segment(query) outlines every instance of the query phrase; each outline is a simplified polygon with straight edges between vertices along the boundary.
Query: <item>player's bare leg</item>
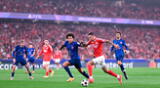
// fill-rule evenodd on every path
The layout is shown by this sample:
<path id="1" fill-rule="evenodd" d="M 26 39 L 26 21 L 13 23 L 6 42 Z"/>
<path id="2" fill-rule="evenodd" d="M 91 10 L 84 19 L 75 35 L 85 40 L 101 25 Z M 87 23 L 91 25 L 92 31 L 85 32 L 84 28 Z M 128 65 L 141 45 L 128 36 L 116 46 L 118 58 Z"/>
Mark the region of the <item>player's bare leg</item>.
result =
<path id="1" fill-rule="evenodd" d="M 103 65 L 102 69 L 104 72 L 108 74 L 117 78 L 120 84 L 122 84 L 122 76 L 115 73 L 111 70 L 109 70 L 104 66 Z"/>
<path id="2" fill-rule="evenodd" d="M 89 61 L 87 64 L 87 67 L 89 75 L 89 82 L 92 83 L 94 82 L 93 76 L 93 72 L 92 74 L 93 70 L 94 62 L 93 61 Z"/>
<path id="3" fill-rule="evenodd" d="M 44 74 L 43 78 L 48 78 L 49 76 L 49 65 L 45 65 L 44 64 L 43 69 L 45 69 L 45 76 Z"/>
<path id="4" fill-rule="evenodd" d="M 64 62 L 63 65 L 63 66 L 65 70 L 68 74 L 70 78 L 67 80 L 65 81 L 70 82 L 71 82 L 75 79 L 74 78 L 71 72 L 70 71 L 69 67 L 68 66 L 72 65 L 68 62 Z"/>
<path id="5" fill-rule="evenodd" d="M 32 67 L 32 73 L 35 73 L 35 64 L 33 62 Z"/>
<path id="6" fill-rule="evenodd" d="M 29 73 L 29 78 L 31 79 L 35 79 L 34 78 L 32 75 L 32 74 L 29 69 L 29 67 L 26 63 L 25 68 L 26 68 L 28 75 Z"/>
<path id="7" fill-rule="evenodd" d="M 123 73 L 126 80 L 128 80 L 128 77 L 124 67 L 122 62 L 120 61 L 117 62 L 117 63 L 121 69 L 121 70 Z"/>
<path id="8" fill-rule="evenodd" d="M 30 66 L 30 64 L 31 63 L 27 62 L 27 65 Z M 28 74 L 28 72 L 29 71 L 25 70 L 25 73 Z"/>
<path id="9" fill-rule="evenodd" d="M 16 65 L 14 65 L 13 64 L 12 69 L 10 80 L 13 80 L 14 78 L 16 67 Z"/>

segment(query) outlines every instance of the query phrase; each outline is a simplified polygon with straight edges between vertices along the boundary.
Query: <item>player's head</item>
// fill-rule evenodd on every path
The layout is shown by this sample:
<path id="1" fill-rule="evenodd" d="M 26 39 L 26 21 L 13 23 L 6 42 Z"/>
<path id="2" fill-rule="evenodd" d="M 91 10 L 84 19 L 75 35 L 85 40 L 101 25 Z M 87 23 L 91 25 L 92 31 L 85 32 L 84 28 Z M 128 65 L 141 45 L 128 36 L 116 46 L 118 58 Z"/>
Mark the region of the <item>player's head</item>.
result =
<path id="1" fill-rule="evenodd" d="M 49 45 L 49 40 L 44 40 L 44 45 Z"/>
<path id="2" fill-rule="evenodd" d="M 121 38 L 121 32 L 116 32 L 116 38 L 119 39 Z"/>
<path id="3" fill-rule="evenodd" d="M 73 42 L 75 37 L 73 33 L 68 33 L 66 36 L 67 41 L 71 42 L 69 43 Z"/>
<path id="4" fill-rule="evenodd" d="M 28 47 L 31 48 L 33 48 L 33 44 L 31 43 L 29 43 Z"/>
<path id="5" fill-rule="evenodd" d="M 24 46 L 25 45 L 25 41 L 23 40 L 20 41 L 20 46 Z"/>
<path id="6" fill-rule="evenodd" d="M 95 40 L 96 37 L 93 32 L 89 32 L 88 35 L 89 40 Z"/>

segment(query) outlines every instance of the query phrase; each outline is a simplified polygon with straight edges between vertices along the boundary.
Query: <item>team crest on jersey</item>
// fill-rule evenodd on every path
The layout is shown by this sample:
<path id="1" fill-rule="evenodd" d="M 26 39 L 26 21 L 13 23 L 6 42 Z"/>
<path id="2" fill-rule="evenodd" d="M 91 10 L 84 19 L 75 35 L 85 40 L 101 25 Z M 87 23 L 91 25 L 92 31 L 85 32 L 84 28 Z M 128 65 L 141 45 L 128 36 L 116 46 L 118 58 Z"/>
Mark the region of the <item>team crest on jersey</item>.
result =
<path id="1" fill-rule="evenodd" d="M 119 43 L 122 44 L 122 42 Z"/>

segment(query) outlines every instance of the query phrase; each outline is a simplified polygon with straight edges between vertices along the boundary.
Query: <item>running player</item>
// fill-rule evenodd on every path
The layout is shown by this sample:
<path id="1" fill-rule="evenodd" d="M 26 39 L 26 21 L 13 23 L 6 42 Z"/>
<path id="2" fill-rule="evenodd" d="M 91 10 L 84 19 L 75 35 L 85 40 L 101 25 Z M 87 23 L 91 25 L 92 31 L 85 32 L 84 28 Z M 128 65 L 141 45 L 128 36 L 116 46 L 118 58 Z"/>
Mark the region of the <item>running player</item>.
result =
<path id="1" fill-rule="evenodd" d="M 17 45 L 14 50 L 12 56 L 13 54 L 13 59 L 14 57 L 13 61 L 14 63 L 12 67 L 11 77 L 10 80 L 13 80 L 14 78 L 16 67 L 19 63 L 20 64 L 23 66 L 25 66 L 26 69 L 28 74 L 29 74 L 29 78 L 32 79 L 33 79 L 33 77 L 29 69 L 29 67 L 26 62 L 26 59 L 25 59 L 27 55 L 27 46 L 26 48 L 25 43 L 26 42 L 22 41 L 21 40 L 20 45 Z"/>
<path id="2" fill-rule="evenodd" d="M 35 49 L 31 43 L 30 43 L 27 50 L 27 56 L 28 60 L 27 64 L 30 65 L 32 65 L 32 71 L 33 69 L 32 73 L 36 72 L 35 71 L 35 56 L 34 58 L 35 53 Z"/>
<path id="3" fill-rule="evenodd" d="M 70 33 L 69 32 L 66 36 L 66 40 L 64 44 L 60 49 L 60 50 L 64 48 L 65 47 L 66 47 L 70 56 L 70 60 L 63 63 L 63 66 L 65 70 L 68 74 L 70 78 L 66 81 L 68 82 L 72 82 L 74 79 L 74 78 L 71 72 L 70 71 L 69 67 L 68 66 L 74 65 L 77 70 L 85 77 L 88 79 L 89 78 L 88 74 L 84 71 L 83 70 L 81 66 L 80 55 L 79 57 L 78 51 L 78 47 L 79 47 L 82 45 L 78 43 L 79 42 L 74 41 L 74 34 Z"/>
<path id="4" fill-rule="evenodd" d="M 102 70 L 106 73 L 117 78 L 120 84 L 122 83 L 122 76 L 117 74 L 110 70 L 106 68 L 105 58 L 103 52 L 103 43 L 109 43 L 116 47 L 117 49 L 118 47 L 118 46 L 112 43 L 108 40 L 103 39 L 99 38 L 96 37 L 93 32 L 90 32 L 88 35 L 89 40 L 87 44 L 83 44 L 83 46 L 87 46 L 86 47 L 90 45 L 94 46 L 93 47 L 94 58 L 90 61 L 87 63 L 87 68 L 89 73 L 90 79 L 89 77 L 89 82 L 92 83 L 94 82 L 93 75 L 92 76 L 93 65 L 94 65 L 98 64 L 102 66 Z"/>
<path id="5" fill-rule="evenodd" d="M 117 63 L 121 69 L 121 70 L 123 73 L 126 80 L 128 79 L 125 69 L 123 63 L 122 64 L 125 54 L 126 53 L 127 53 L 129 49 L 128 48 L 126 44 L 125 39 L 124 41 L 121 37 L 121 33 L 120 32 L 116 32 L 116 38 L 117 39 L 113 40 L 113 43 L 119 46 L 119 48 L 115 48 L 113 45 L 111 48 L 111 52 L 114 52 L 115 54 L 115 58 L 116 56 Z M 125 51 L 124 49 L 125 47 Z"/>
<path id="6" fill-rule="evenodd" d="M 44 76 L 42 77 L 47 78 L 50 76 L 48 75 L 53 76 L 54 72 L 50 67 L 50 61 L 53 57 L 53 49 L 50 44 L 48 40 L 44 40 L 44 45 L 43 45 L 41 50 L 37 57 L 38 59 L 39 56 L 43 56 L 43 69 L 45 69 L 45 73 L 46 72 Z"/>

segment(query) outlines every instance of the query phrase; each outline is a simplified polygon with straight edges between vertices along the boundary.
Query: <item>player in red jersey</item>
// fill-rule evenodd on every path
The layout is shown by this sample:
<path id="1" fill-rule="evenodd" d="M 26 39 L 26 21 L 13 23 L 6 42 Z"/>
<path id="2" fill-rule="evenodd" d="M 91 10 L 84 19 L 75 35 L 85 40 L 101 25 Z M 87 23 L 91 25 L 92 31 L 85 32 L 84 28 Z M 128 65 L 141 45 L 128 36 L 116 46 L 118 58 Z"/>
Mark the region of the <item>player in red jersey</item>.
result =
<path id="1" fill-rule="evenodd" d="M 89 82 L 92 83 L 94 82 L 92 71 L 93 69 L 93 65 L 94 65 L 98 64 L 102 66 L 102 70 L 106 73 L 117 78 L 120 84 L 122 83 L 122 76 L 117 74 L 110 70 L 106 68 L 105 57 L 104 58 L 103 47 L 103 43 L 109 43 L 113 45 L 113 46 L 117 48 L 119 47 L 108 40 L 103 39 L 99 38 L 98 38 L 93 34 L 95 33 L 90 32 L 88 35 L 89 40 L 87 44 L 84 44 L 85 47 L 86 45 L 86 47 L 90 45 L 94 46 L 93 47 L 94 58 L 90 61 L 87 63 L 87 67 L 90 78 L 89 77 Z"/>
<path id="2" fill-rule="evenodd" d="M 62 58 L 62 52 L 58 49 L 60 48 L 56 48 L 55 52 L 54 53 L 54 61 L 56 65 L 56 67 L 58 70 L 61 66 L 60 62 Z"/>
<path id="3" fill-rule="evenodd" d="M 46 72 L 45 76 L 42 77 L 47 78 L 49 77 L 49 73 L 51 77 L 52 75 L 53 77 L 54 71 L 51 70 L 53 69 L 50 69 L 49 65 L 50 67 L 50 61 L 53 57 L 53 49 L 50 44 L 48 40 L 44 40 L 44 45 L 43 45 L 41 50 L 37 57 L 38 59 L 39 56 L 43 56 L 43 68 L 44 68 Z"/>

